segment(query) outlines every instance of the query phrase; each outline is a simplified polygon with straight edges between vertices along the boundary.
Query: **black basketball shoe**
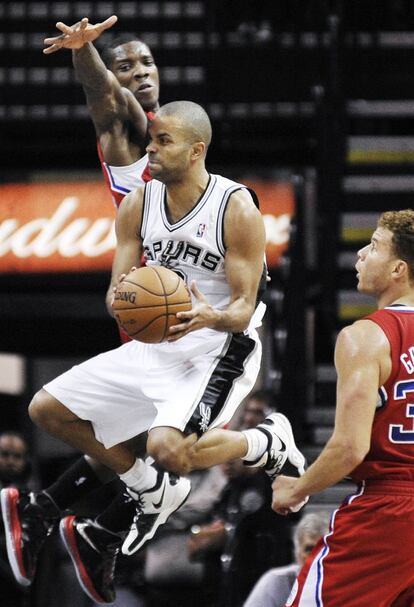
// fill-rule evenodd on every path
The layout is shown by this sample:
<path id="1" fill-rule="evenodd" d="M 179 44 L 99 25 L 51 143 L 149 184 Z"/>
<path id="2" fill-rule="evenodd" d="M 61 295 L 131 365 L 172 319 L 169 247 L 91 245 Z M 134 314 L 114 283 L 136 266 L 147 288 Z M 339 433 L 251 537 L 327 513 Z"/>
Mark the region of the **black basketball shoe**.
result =
<path id="1" fill-rule="evenodd" d="M 100 604 L 109 604 L 114 602 L 116 597 L 114 585 L 114 575 L 116 562 L 122 543 L 121 537 L 105 529 L 90 519 L 80 518 L 71 515 L 63 518 L 60 523 L 60 534 L 74 565 L 78 580 L 85 593 L 94 601 Z"/>
<path id="2" fill-rule="evenodd" d="M 21 492 L 15 487 L 1 489 L 1 497 L 2 515 L 4 523 L 8 558 L 14 575 L 18 583 L 24 586 L 29 586 L 34 579 L 38 555 L 48 535 L 52 532 L 56 525 L 60 515 L 59 511 L 50 498 L 43 493 L 33 493 Z"/>

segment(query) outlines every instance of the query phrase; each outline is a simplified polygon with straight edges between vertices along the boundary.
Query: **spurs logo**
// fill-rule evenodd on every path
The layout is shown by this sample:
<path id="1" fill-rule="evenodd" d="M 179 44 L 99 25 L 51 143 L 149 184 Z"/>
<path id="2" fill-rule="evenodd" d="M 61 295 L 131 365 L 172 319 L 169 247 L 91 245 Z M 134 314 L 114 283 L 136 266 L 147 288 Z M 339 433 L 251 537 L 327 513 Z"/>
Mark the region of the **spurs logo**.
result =
<path id="1" fill-rule="evenodd" d="M 211 407 L 207 405 L 203 402 L 201 400 L 199 407 L 201 418 L 199 425 L 202 432 L 207 432 L 211 417 Z"/>

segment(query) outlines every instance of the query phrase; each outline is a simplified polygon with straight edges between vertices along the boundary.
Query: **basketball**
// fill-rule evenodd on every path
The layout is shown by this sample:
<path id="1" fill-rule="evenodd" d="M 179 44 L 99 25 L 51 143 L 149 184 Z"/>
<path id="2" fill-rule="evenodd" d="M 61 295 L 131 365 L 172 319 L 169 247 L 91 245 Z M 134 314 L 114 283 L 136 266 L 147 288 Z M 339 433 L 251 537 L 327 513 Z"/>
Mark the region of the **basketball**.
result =
<path id="1" fill-rule="evenodd" d="M 177 312 L 190 310 L 192 306 L 190 293 L 185 283 L 179 275 L 173 271 L 162 266 L 148 266 L 133 270 L 121 281 L 116 290 L 113 305 L 114 316 L 121 328 L 133 339 L 146 343 L 160 343 L 166 340 L 170 326 L 180 323 L 176 317 Z"/>

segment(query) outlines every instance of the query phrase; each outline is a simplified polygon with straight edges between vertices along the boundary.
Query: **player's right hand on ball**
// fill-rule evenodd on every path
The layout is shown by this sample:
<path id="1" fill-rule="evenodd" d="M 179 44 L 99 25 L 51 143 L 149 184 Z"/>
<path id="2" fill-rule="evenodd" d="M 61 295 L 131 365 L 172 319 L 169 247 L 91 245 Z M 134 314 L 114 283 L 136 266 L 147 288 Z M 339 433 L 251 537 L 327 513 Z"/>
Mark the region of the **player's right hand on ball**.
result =
<path id="1" fill-rule="evenodd" d="M 168 341 L 176 341 L 189 333 L 205 327 L 213 327 L 216 320 L 217 312 L 211 305 L 201 291 L 197 287 L 196 281 L 192 281 L 190 288 L 192 294 L 194 295 L 196 303 L 191 310 L 184 312 L 178 312 L 176 316 L 179 324 L 174 325 L 170 327 Z"/>
<path id="2" fill-rule="evenodd" d="M 51 54 L 63 48 L 74 49 L 81 49 L 86 43 L 91 42 L 98 38 L 102 32 L 110 28 L 118 21 L 117 15 L 113 15 L 103 22 L 94 25 L 89 23 L 87 16 L 73 26 L 69 26 L 61 22 L 57 22 L 56 26 L 62 33 L 61 35 L 44 39 L 44 44 L 49 45 L 47 48 L 43 49 L 43 54 Z"/>
<path id="3" fill-rule="evenodd" d="M 117 284 L 112 287 L 112 295 L 110 301 L 110 306 L 112 307 L 114 303 L 116 291 L 117 291 L 119 285 L 129 273 L 137 269 L 137 267 L 136 266 L 132 266 L 132 267 L 128 273 L 122 273 L 119 277 L 117 283 Z"/>

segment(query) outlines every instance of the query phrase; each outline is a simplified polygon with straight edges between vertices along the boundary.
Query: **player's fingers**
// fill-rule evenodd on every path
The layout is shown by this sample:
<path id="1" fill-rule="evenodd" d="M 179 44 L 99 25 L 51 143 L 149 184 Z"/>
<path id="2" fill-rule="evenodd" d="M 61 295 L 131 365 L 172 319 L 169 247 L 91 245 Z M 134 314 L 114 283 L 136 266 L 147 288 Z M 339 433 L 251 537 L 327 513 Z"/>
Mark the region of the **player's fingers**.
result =
<path id="1" fill-rule="evenodd" d="M 44 49 L 43 50 L 43 54 L 51 54 L 61 49 L 62 48 L 61 45 L 56 45 L 56 44 Z"/>
<path id="2" fill-rule="evenodd" d="M 64 39 L 64 35 L 54 37 L 46 38 L 45 37 L 44 42 L 46 44 L 57 44 Z"/>
<path id="3" fill-rule="evenodd" d="M 194 316 L 195 315 L 193 311 L 191 310 L 183 312 L 178 312 L 176 315 L 176 316 L 178 320 L 187 321 L 191 320 Z"/>
<path id="4" fill-rule="evenodd" d="M 72 27 L 68 26 L 62 22 L 57 22 L 56 24 L 56 28 L 63 32 L 65 34 L 69 34 L 73 33 Z"/>
<path id="5" fill-rule="evenodd" d="M 118 17 L 116 15 L 112 15 L 112 16 L 108 18 L 103 22 L 99 24 L 98 24 L 100 32 L 110 28 L 111 27 L 118 21 Z"/>
<path id="6" fill-rule="evenodd" d="M 87 27 L 89 22 L 87 17 L 83 17 L 80 23 L 80 30 L 85 30 Z"/>

